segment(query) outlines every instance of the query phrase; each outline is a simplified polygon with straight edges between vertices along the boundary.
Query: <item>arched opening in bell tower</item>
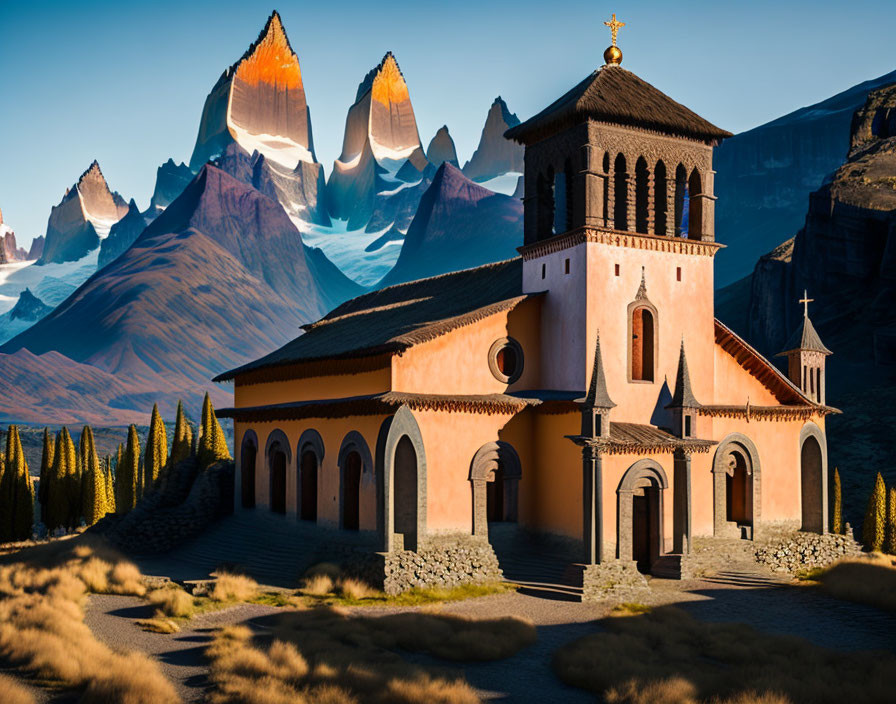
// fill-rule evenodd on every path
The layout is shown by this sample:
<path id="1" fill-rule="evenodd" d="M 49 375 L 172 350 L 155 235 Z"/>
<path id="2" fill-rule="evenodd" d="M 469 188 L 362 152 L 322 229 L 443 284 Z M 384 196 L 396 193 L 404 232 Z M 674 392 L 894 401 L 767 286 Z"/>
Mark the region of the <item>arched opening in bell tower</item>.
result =
<path id="1" fill-rule="evenodd" d="M 665 163 L 661 160 L 657 162 L 654 171 L 654 235 L 666 235 L 667 221 L 667 175 Z"/>
<path id="2" fill-rule="evenodd" d="M 628 229 L 628 210 L 627 195 L 628 179 L 626 161 L 624 155 L 620 153 L 617 156 L 614 163 L 614 202 L 613 225 L 614 229 L 624 231 Z"/>
<path id="3" fill-rule="evenodd" d="M 646 160 L 642 157 L 639 157 L 636 163 L 635 174 L 636 183 L 635 196 L 635 225 L 636 232 L 643 234 L 648 234 L 649 218 L 649 172 Z"/>

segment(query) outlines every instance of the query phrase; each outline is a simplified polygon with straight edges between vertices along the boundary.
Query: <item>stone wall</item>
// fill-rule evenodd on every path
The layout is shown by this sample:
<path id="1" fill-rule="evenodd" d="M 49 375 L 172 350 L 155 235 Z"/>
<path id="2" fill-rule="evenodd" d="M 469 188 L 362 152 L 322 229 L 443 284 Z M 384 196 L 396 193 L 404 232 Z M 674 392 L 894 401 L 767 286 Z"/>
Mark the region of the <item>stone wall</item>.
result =
<path id="1" fill-rule="evenodd" d="M 634 598 L 649 589 L 645 576 L 639 572 L 635 561 L 612 560 L 597 564 L 584 566 L 582 577 L 582 601 L 604 600 L 616 598 L 620 600 Z"/>
<path id="2" fill-rule="evenodd" d="M 755 546 L 754 552 L 756 561 L 778 573 L 796 574 L 816 568 L 823 568 L 844 557 L 855 556 L 861 552 L 861 548 L 854 540 L 850 530 L 847 535 L 828 534 L 824 535 L 805 532 L 794 532 Z"/>
<path id="3" fill-rule="evenodd" d="M 163 553 L 198 535 L 213 522 L 232 512 L 234 471 L 234 462 L 220 462 L 200 472 L 195 459 L 191 457 L 172 468 L 162 487 L 144 496 L 133 510 L 123 516 L 108 515 L 89 530 L 104 535 L 112 544 L 131 554 L 146 555 Z"/>
<path id="4" fill-rule="evenodd" d="M 453 587 L 465 584 L 478 584 L 502 580 L 502 573 L 494 550 L 487 541 L 464 535 L 431 539 L 416 552 L 400 551 L 384 554 L 384 591 L 388 594 L 397 594 L 413 588 Z"/>

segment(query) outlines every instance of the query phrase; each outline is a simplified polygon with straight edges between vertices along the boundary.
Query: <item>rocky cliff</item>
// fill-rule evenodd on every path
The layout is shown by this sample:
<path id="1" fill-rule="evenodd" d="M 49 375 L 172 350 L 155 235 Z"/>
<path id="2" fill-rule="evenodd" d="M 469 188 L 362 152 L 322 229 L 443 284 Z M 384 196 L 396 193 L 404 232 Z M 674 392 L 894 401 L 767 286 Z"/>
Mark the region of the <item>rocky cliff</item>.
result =
<path id="1" fill-rule="evenodd" d="M 421 198 L 419 207 L 408 229 L 401 252 L 395 266 L 380 283 L 380 287 L 471 267 L 516 256 L 516 248 L 522 244 L 523 228 L 523 207 L 520 201 L 511 197 L 493 192 L 471 181 L 457 168 L 446 162 L 438 169 L 431 184 Z"/>
<path id="2" fill-rule="evenodd" d="M 45 236 L 41 234 L 41 236 L 34 238 L 29 249 L 27 257 L 28 260 L 37 260 L 41 258 L 45 242 Z"/>
<path id="3" fill-rule="evenodd" d="M 443 125 L 436 133 L 430 142 L 426 152 L 427 160 L 437 168 L 444 162 L 448 162 L 457 168 L 459 165 L 455 145 L 446 125 Z"/>
<path id="4" fill-rule="evenodd" d="M 799 321 L 801 310 L 796 301 L 805 288 L 815 300 L 813 320 L 828 346 L 838 352 L 832 360 L 833 369 L 852 369 L 846 377 L 853 386 L 856 382 L 856 373 L 896 365 L 896 310 L 890 302 L 896 293 L 896 84 L 870 92 L 865 105 L 853 115 L 848 157 L 827 182 L 811 194 L 803 228 L 793 238 L 759 260 L 750 279 L 748 302 L 741 301 L 741 310 L 748 310 L 741 323 L 748 338 L 765 353 L 776 353 Z M 725 313 L 736 319 L 736 301 L 725 305 Z M 746 291 L 744 283 L 733 287 Z"/>
<path id="5" fill-rule="evenodd" d="M 235 64 L 223 73 L 206 99 L 196 143 L 189 167 L 196 172 L 207 162 L 222 156 L 235 143 L 249 156 L 257 153 L 263 157 L 268 180 L 284 182 L 281 190 L 300 199 L 279 201 L 293 218 L 327 224 L 325 206 L 321 197 L 324 181 L 322 168 L 315 158 L 310 117 L 298 57 L 292 49 L 278 13 L 273 12 L 258 38 Z"/>
<path id="6" fill-rule="evenodd" d="M 510 112 L 504 100 L 499 95 L 489 109 L 478 147 L 471 158 L 463 167 L 463 174 L 476 182 L 484 182 L 509 173 L 522 174 L 524 169 L 523 155 L 524 151 L 523 146 L 505 138 L 504 134 L 509 128 L 521 123 L 516 115 Z"/>
<path id="7" fill-rule="evenodd" d="M 107 236 L 112 226 L 128 213 L 128 205 L 120 195 L 111 191 L 100 169 L 98 162 L 94 161 L 73 186 L 68 190 L 59 204 L 51 209 L 42 254 L 36 264 L 58 263 L 77 260 L 99 247 L 100 239 Z"/>
<path id="8" fill-rule="evenodd" d="M 9 312 L 10 319 L 34 322 L 44 317 L 52 311 L 52 307 L 47 305 L 33 294 L 27 287 L 20 295 L 16 304 Z"/>
<path id="9" fill-rule="evenodd" d="M 271 351 L 293 337 L 299 325 L 319 318 L 331 306 L 358 289 L 314 254 L 310 263 L 298 231 L 277 202 L 212 166 L 205 166 L 181 195 L 122 254 L 100 270 L 49 315 L 0 348 L 0 378 L 17 383 L 16 367 L 21 364 L 21 375 L 32 373 L 35 362 L 51 352 L 63 358 L 58 369 L 48 361 L 42 373 L 57 380 L 44 391 L 20 380 L 32 393 L 3 401 L 0 412 L 15 415 L 16 409 L 3 411 L 10 404 L 20 404 L 18 418 L 42 415 L 45 423 L 69 413 L 64 403 L 56 413 L 50 397 L 58 384 L 79 389 L 80 395 L 98 399 L 90 414 L 120 421 L 130 411 L 146 410 L 157 398 L 170 414 L 179 395 L 197 403 L 213 375 Z M 106 389 L 96 387 L 114 376 L 117 395 L 110 397 Z"/>
<path id="10" fill-rule="evenodd" d="M 716 259 L 716 285 L 724 286 L 748 274 L 757 258 L 794 233 L 802 226 L 808 195 L 821 186 L 824 179 L 840 166 L 849 144 L 850 126 L 853 113 L 863 105 L 869 92 L 896 80 L 896 71 L 866 82 L 821 102 L 801 109 L 724 141 L 715 151 L 714 166 L 716 170 L 715 193 L 719 198 L 716 208 L 716 238 L 728 246 Z"/>
<path id="11" fill-rule="evenodd" d="M 16 261 L 24 261 L 29 258 L 24 249 L 18 247 L 17 244 L 14 231 L 7 225 L 3 221 L 2 211 L 0 211 L 0 264 L 10 263 Z"/>
<path id="12" fill-rule="evenodd" d="M 150 221 L 150 219 L 140 212 L 133 198 L 129 204 L 129 211 L 123 218 L 113 225 L 108 236 L 101 242 L 97 268 L 102 268 L 119 256 L 136 240 Z M 149 213 L 153 212 L 151 207 Z"/>
<path id="13" fill-rule="evenodd" d="M 179 196 L 194 177 L 194 172 L 184 163 L 176 164 L 173 159 L 170 159 L 158 167 L 154 190 L 147 215 L 153 218 L 159 214 L 172 202 Z"/>
<path id="14" fill-rule="evenodd" d="M 389 51 L 377 67 L 370 71 L 359 85 L 354 102 L 349 109 L 346 121 L 342 153 L 336 161 L 327 186 L 329 213 L 334 218 L 348 221 L 348 229 L 355 230 L 366 226 L 378 205 L 376 196 L 391 194 L 422 178 L 429 165 L 422 148 L 407 84 L 394 56 Z"/>

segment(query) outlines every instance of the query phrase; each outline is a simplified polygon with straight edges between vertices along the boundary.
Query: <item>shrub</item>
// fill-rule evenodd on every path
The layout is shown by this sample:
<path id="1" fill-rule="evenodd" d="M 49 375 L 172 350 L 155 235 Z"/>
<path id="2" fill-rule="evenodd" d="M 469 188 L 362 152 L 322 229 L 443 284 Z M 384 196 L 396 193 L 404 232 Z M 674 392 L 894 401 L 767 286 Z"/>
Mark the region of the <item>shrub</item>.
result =
<path id="1" fill-rule="evenodd" d="M 306 579 L 302 591 L 307 594 L 313 596 L 324 596 L 333 592 L 334 588 L 334 583 L 331 577 L 325 574 L 317 574 Z"/>
<path id="2" fill-rule="evenodd" d="M 180 588 L 161 588 L 153 591 L 148 594 L 148 599 L 151 604 L 158 607 L 158 610 L 161 614 L 172 617 L 188 617 L 192 615 L 194 611 L 194 600 L 192 596 Z"/>
<path id="3" fill-rule="evenodd" d="M 891 673 L 896 667 L 896 658 L 887 653 L 870 658 L 866 654 L 829 651 L 796 637 L 765 634 L 743 624 L 704 623 L 673 607 L 661 607 L 643 615 L 604 619 L 601 631 L 569 643 L 554 654 L 553 669 L 563 681 L 586 690 L 609 702 L 648 703 L 658 702 L 732 704 L 802 702 L 887 701 L 892 697 Z"/>
<path id="4" fill-rule="evenodd" d="M 856 558 L 841 560 L 819 574 L 815 577 L 824 591 L 837 598 L 866 604 L 887 610 L 896 611 L 896 558 L 876 553 Z"/>
<path id="5" fill-rule="evenodd" d="M 363 582 L 355 579 L 345 578 L 340 581 L 339 586 L 340 593 L 344 598 L 354 600 L 360 600 L 380 596 L 379 592 Z"/>
<path id="6" fill-rule="evenodd" d="M 258 594 L 258 585 L 256 581 L 246 576 L 223 572 L 219 572 L 217 575 L 215 586 L 210 596 L 213 600 L 221 602 L 228 601 L 247 601 L 252 599 Z"/>
<path id="7" fill-rule="evenodd" d="M 886 502 L 886 491 L 884 482 L 880 472 L 878 472 L 863 523 L 863 543 L 867 551 L 880 551 L 883 547 L 885 536 Z"/>
<path id="8" fill-rule="evenodd" d="M 836 534 L 843 534 L 842 508 L 842 493 L 841 482 L 838 468 L 835 468 L 833 483 L 833 499 L 832 522 L 831 531 Z"/>
<path id="9" fill-rule="evenodd" d="M 172 634 L 180 631 L 180 627 L 174 620 L 156 617 L 151 619 L 141 619 L 134 622 L 145 631 L 162 634 Z"/>
<path id="10" fill-rule="evenodd" d="M 0 690 L 3 694 L 3 702 L 6 704 L 35 704 L 35 700 L 31 693 L 12 678 L 6 675 L 0 674 Z"/>

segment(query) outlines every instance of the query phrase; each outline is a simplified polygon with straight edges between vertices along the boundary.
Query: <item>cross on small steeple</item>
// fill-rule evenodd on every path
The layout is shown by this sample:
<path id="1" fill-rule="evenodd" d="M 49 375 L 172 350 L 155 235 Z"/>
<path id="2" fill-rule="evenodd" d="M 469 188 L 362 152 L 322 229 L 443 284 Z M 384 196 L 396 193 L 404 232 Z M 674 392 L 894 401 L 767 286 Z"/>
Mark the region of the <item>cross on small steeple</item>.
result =
<path id="1" fill-rule="evenodd" d="M 617 21 L 615 12 L 613 13 L 610 21 L 604 21 L 605 26 L 609 27 L 611 32 L 612 44 L 615 47 L 617 44 L 617 33 L 620 28 L 625 26 L 625 23 Z"/>
<path id="2" fill-rule="evenodd" d="M 808 303 L 813 302 L 815 299 L 808 298 L 807 292 L 804 288 L 804 294 L 803 298 L 798 301 L 804 305 L 804 317 L 808 317 Z"/>

